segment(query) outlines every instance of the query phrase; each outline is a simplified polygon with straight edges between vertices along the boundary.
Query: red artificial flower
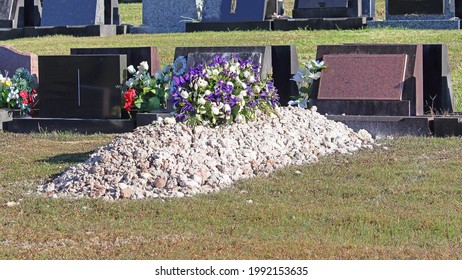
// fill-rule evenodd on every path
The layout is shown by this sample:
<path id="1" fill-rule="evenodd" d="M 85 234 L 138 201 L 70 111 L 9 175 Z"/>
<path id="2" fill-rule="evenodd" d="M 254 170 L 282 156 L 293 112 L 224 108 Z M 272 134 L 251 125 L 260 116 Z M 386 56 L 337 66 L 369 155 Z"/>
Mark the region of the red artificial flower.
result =
<path id="1" fill-rule="evenodd" d="M 137 97 L 136 92 L 134 89 L 128 89 L 124 94 L 124 98 L 126 101 L 124 105 L 124 109 L 128 112 L 129 112 L 134 102 L 134 100 L 133 99 Z"/>
<path id="2" fill-rule="evenodd" d="M 21 90 L 20 93 L 20 97 L 23 99 L 28 99 L 28 94 L 25 90 Z"/>

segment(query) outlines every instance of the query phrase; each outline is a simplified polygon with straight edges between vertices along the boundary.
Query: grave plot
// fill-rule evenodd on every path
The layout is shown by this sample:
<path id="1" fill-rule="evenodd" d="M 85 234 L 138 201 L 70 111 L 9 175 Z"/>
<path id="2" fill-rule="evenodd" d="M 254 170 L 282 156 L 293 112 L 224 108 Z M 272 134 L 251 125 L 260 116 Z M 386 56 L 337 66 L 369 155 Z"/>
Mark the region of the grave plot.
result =
<path id="1" fill-rule="evenodd" d="M 43 0 L 43 9 L 40 0 L 8 0 L 3 2 L 0 8 L 0 40 L 5 40 L 26 37 L 34 37 L 52 35 L 93 36 L 110 36 L 127 33 L 127 27 L 120 24 L 120 17 L 118 11 L 118 0 L 91 0 L 75 1 L 53 0 Z"/>
<path id="2" fill-rule="evenodd" d="M 409 28 L 416 29 L 460 29 L 459 11 L 462 4 L 460 1 L 446 0 L 386 0 L 386 21 L 374 21 L 368 22 L 368 27 L 374 27 L 372 28 L 383 27 Z"/>
<path id="3" fill-rule="evenodd" d="M 317 60 L 323 60 L 327 68 L 323 72 L 321 79 L 314 84 L 312 98 L 320 113 L 327 114 L 328 118 L 340 121 L 355 129 L 364 128 L 376 136 L 393 135 L 426 135 L 437 132 L 432 130 L 435 115 L 454 112 L 454 100 L 448 63 L 447 46 L 443 45 L 332 45 L 326 46 L 320 45 L 317 51 Z"/>

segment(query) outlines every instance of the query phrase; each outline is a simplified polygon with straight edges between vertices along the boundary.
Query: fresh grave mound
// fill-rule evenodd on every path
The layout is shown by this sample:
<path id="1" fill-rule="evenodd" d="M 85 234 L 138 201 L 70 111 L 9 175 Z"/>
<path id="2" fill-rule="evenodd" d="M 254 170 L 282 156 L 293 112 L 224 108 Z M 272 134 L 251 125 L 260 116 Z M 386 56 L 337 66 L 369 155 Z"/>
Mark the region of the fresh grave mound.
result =
<path id="1" fill-rule="evenodd" d="M 331 121 L 313 110 L 307 110 L 296 107 L 280 108 L 279 115 L 263 116 L 257 121 L 211 128 L 199 126 L 193 129 L 182 124 L 162 124 L 140 127 L 133 132 L 120 135 L 109 144 L 96 152 L 85 162 L 71 167 L 47 184 L 38 187 L 39 191 L 53 197 L 100 197 L 110 200 L 125 198 L 137 199 L 144 198 L 162 198 L 191 196 L 196 194 L 213 192 L 230 186 L 234 181 L 260 175 L 266 175 L 279 168 L 290 165 L 296 165 L 316 162 L 320 156 L 336 153 L 351 153 L 363 148 L 372 148 L 373 139 L 369 133 L 363 130 L 356 133 L 343 124 Z"/>

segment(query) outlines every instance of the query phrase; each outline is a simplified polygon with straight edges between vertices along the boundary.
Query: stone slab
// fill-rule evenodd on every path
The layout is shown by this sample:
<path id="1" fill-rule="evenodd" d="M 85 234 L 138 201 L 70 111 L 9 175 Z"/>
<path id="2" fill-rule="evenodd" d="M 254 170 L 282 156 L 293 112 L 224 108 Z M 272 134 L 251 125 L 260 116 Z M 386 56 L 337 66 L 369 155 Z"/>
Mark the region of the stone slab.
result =
<path id="1" fill-rule="evenodd" d="M 348 116 L 330 115 L 326 118 L 336 121 L 341 122 L 348 126 L 357 132 L 361 129 L 365 129 L 375 138 L 379 138 L 401 136 L 427 136 L 431 135 L 431 126 L 433 121 L 433 117 L 409 117 L 387 116 Z"/>
<path id="2" fill-rule="evenodd" d="M 306 30 L 337 30 L 356 29 L 360 29 L 366 26 L 366 22 L 365 18 L 361 18 L 328 18 L 306 19 L 298 19 L 278 20 L 274 20 L 273 23 L 272 30 L 277 31 L 286 31 L 303 29 Z"/>
<path id="3" fill-rule="evenodd" d="M 12 77 L 18 68 L 22 67 L 29 71 L 33 75 L 34 75 L 38 83 L 39 74 L 38 67 L 38 56 L 35 54 L 27 52 L 23 52 L 19 50 L 13 48 L 9 46 L 3 45 L 5 46 L 0 46 L 0 71 L 4 76 L 5 72 L 3 71 L 7 71 L 9 77 Z"/>
<path id="4" fill-rule="evenodd" d="M 148 125 L 153 123 L 153 121 L 157 121 L 159 117 L 163 118 L 170 117 L 170 114 L 167 112 L 164 113 L 138 113 L 137 112 L 135 121 L 136 127 Z"/>
<path id="5" fill-rule="evenodd" d="M 157 47 L 122 47 L 118 48 L 71 48 L 70 53 L 72 55 L 79 55 L 102 54 L 125 54 L 127 57 L 127 65 L 132 65 L 136 67 L 143 61 L 147 61 L 149 63 L 151 74 L 154 74 L 156 71 L 161 70 L 160 60 Z"/>
<path id="6" fill-rule="evenodd" d="M 402 100 L 403 88 L 407 58 L 406 54 L 362 54 L 334 55 L 324 55 L 323 60 L 327 67 L 320 80 L 317 100 Z"/>
<path id="7" fill-rule="evenodd" d="M 442 117 L 435 117 L 434 120 L 434 126 L 433 124 L 434 131 L 434 135 L 438 137 L 439 137 L 462 136 L 462 117 L 458 116 L 446 116 Z"/>
<path id="8" fill-rule="evenodd" d="M 295 81 L 290 80 L 300 67 L 299 66 L 299 62 L 296 47 L 292 45 L 281 45 L 279 46 L 271 46 L 272 60 L 272 75 L 275 87 L 278 89 L 278 93 L 280 98 L 280 102 L 282 106 L 286 106 L 291 99 L 291 96 L 295 96 L 298 95 L 298 88 Z"/>
<path id="9" fill-rule="evenodd" d="M 251 1 L 245 0 L 215 0 L 213 1 L 205 1 L 203 11 L 203 16 L 202 20 L 205 22 L 228 22 L 251 21 L 262 21 L 265 19 L 266 11 L 267 0 L 255 0 Z"/>
<path id="10" fill-rule="evenodd" d="M 4 124 L 6 127 L 6 123 L 12 121 L 13 119 L 13 118 L 9 111 L 0 108 L 0 132 L 1 130 L 2 132 Z"/>
<path id="11" fill-rule="evenodd" d="M 40 111 L 39 116 L 42 118 L 76 118 L 99 119 L 114 119 L 121 118 L 121 107 L 122 99 L 121 92 L 115 86 L 123 83 L 125 70 L 127 68 L 125 55 L 84 55 L 79 56 L 39 56 L 39 70 L 41 78 L 40 91 Z"/>
<path id="12" fill-rule="evenodd" d="M 272 28 L 272 21 L 268 20 L 263 21 L 250 21 L 228 22 L 186 22 L 186 32 L 214 31 L 238 31 L 265 30 L 270 31 Z"/>
<path id="13" fill-rule="evenodd" d="M 6 29 L 0 29 L 0 40 L 7 40 L 19 38 L 37 37 L 57 35 L 67 35 L 77 37 L 105 37 L 114 36 L 118 34 L 124 34 L 124 29 L 126 32 L 126 28 L 122 28 L 125 26 L 105 25 L 92 25 L 90 26 L 53 26 L 47 27 L 43 26 L 39 27 L 10 28 Z M 122 27 L 121 31 L 118 30 Z"/>
<path id="14" fill-rule="evenodd" d="M 2 0 L 4 1 L 0 1 L 0 19 L 3 20 L 11 20 L 12 18 L 12 12 L 14 7 L 18 1 L 16 0 Z"/>
<path id="15" fill-rule="evenodd" d="M 364 16 L 368 18 L 369 19 L 371 19 L 375 17 L 375 0 L 362 0 L 362 16 Z"/>
<path id="16" fill-rule="evenodd" d="M 184 32 L 186 28 L 185 26 L 185 22 L 192 19 L 197 19 L 198 17 L 195 0 L 186 0 L 176 1 L 173 6 L 171 1 L 159 0 L 142 1 L 143 9 L 142 7 L 143 15 L 143 26 L 136 30 L 137 33 L 161 33 Z"/>
<path id="17" fill-rule="evenodd" d="M 42 21 L 42 26 L 70 26 L 95 25 L 104 24 L 104 0 L 81 0 L 77 1 L 61 0 L 43 0 Z"/>
<path id="18" fill-rule="evenodd" d="M 454 0 L 386 0 L 386 7 L 385 11 L 387 20 L 439 20 L 445 19 L 447 20 L 455 17 L 455 5 Z"/>
<path id="19" fill-rule="evenodd" d="M 455 100 L 453 91 L 452 80 L 450 69 L 447 45 L 441 44 L 427 44 L 423 46 L 424 88 L 424 98 L 425 112 L 439 115 L 443 115 L 455 112 Z"/>
<path id="20" fill-rule="evenodd" d="M 124 133 L 133 131 L 135 124 L 134 120 L 120 119 L 89 119 L 67 118 L 15 118 L 13 121 L 9 122 L 4 125 L 4 130 L 11 132 L 18 133 L 43 132 L 61 131 L 69 131 L 86 134 L 101 133 Z"/>
<path id="21" fill-rule="evenodd" d="M 337 54 L 375 54 L 406 54 L 408 59 L 405 75 L 402 99 L 410 101 L 410 116 L 421 115 L 424 113 L 423 98 L 423 45 L 391 44 L 376 44 L 378 45 L 368 44 L 364 45 L 358 44 L 346 44 L 344 45 L 319 45 L 317 49 L 316 60 L 323 60 L 324 55 Z M 313 98 L 317 100 L 318 88 L 318 83 L 315 82 L 313 89 Z"/>
<path id="22" fill-rule="evenodd" d="M 318 100 L 320 99 L 314 101 L 314 105 L 317 106 L 319 114 L 338 115 L 343 114 L 351 116 L 359 115 L 368 116 L 410 116 L 410 101 L 404 101 L 394 100 L 390 101 L 368 100 Z"/>

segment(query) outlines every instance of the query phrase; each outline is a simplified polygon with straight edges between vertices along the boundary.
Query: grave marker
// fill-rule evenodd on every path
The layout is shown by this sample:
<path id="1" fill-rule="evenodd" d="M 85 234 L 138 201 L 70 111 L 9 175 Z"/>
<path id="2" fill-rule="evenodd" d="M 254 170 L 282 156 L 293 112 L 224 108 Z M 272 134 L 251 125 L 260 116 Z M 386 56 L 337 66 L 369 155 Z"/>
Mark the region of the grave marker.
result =
<path id="1" fill-rule="evenodd" d="M 115 85 L 123 83 L 126 66 L 126 55 L 83 55 L 81 56 L 39 56 L 39 69 L 41 78 L 40 91 L 40 118 L 71 118 L 94 119 L 114 119 L 121 118 L 121 92 Z"/>
<path id="2" fill-rule="evenodd" d="M 38 83 L 38 58 L 36 54 L 25 52 L 20 51 L 8 46 L 0 46 L 0 70 L 3 75 L 5 70 L 9 73 L 8 76 L 11 77 L 14 75 L 16 69 L 22 67 L 29 71 L 33 75 L 35 76 Z"/>
<path id="3" fill-rule="evenodd" d="M 98 25 L 105 24 L 105 0 L 81 0 L 77 1 L 61 0 L 43 0 L 43 9 L 42 26 L 68 26 L 91 25 Z"/>
<path id="4" fill-rule="evenodd" d="M 20 28 L 28 26 L 40 26 L 41 20 L 41 4 L 40 0 L 4 0 L 0 2 L 0 28 Z"/>
<path id="5" fill-rule="evenodd" d="M 262 21 L 265 19 L 267 2 L 266 0 L 256 0 L 252 1 L 244 0 L 217 0 L 213 1 L 204 1 L 203 18 L 203 22 L 228 22 L 251 21 Z"/>
<path id="6" fill-rule="evenodd" d="M 332 18 L 355 17 L 362 17 L 362 0 L 332 0 L 328 1 L 322 0 L 295 0 L 293 12 L 293 18 Z"/>
<path id="7" fill-rule="evenodd" d="M 160 33 L 183 32 L 186 30 L 185 26 L 185 22 L 192 19 L 197 19 L 197 9 L 195 0 L 186 0 L 176 1 L 173 6 L 171 1 L 159 0 L 151 0 L 149 1 L 143 1 L 143 25 L 139 28 L 133 29 L 134 32 L 139 33 Z"/>

